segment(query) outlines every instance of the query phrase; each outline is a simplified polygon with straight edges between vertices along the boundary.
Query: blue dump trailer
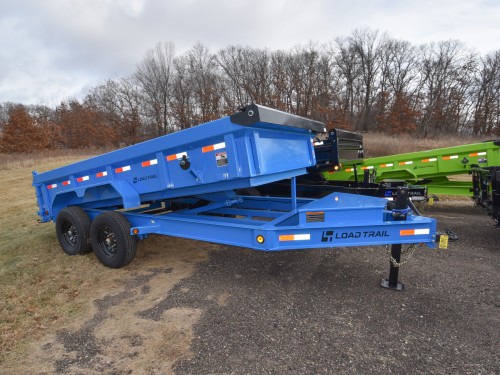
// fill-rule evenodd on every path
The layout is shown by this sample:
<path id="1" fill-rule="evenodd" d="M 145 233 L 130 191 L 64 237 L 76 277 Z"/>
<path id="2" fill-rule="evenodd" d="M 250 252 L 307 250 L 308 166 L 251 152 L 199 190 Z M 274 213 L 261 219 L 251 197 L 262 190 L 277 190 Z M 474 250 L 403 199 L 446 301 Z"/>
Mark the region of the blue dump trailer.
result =
<path id="1" fill-rule="evenodd" d="M 38 213 L 41 222 L 55 221 L 57 237 L 65 253 L 72 255 L 93 251 L 106 267 L 118 268 L 129 264 L 135 256 L 137 241 L 153 233 L 270 251 L 326 247 L 422 243 L 434 248 L 436 241 L 436 220 L 415 215 L 405 205 L 404 190 L 398 207 L 388 207 L 386 199 L 341 193 L 333 193 L 319 199 L 297 198 L 294 179 L 316 164 L 313 142 L 315 135 L 326 131 L 323 123 L 253 104 L 230 116 L 42 173 L 32 172 L 38 205 Z M 291 197 L 278 197 L 237 195 L 238 191 L 288 178 L 292 180 Z"/>

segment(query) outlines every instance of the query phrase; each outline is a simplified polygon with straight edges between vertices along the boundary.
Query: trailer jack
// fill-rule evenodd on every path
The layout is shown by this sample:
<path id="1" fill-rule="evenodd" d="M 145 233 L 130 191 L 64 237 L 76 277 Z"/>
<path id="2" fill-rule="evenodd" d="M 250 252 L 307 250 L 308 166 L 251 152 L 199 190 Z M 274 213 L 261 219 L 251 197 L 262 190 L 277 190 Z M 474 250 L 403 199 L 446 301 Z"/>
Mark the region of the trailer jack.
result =
<path id="1" fill-rule="evenodd" d="M 404 291 L 404 284 L 402 283 L 398 282 L 399 271 L 401 259 L 402 244 L 393 244 L 391 247 L 391 258 L 389 274 L 389 279 L 382 279 L 381 285 L 383 288 L 390 289 L 398 291 Z M 408 187 L 399 187 L 397 192 L 397 196 L 395 204 L 396 205 L 395 210 L 404 210 L 408 207 L 409 201 L 409 196 Z M 397 221 L 401 221 L 406 220 L 406 214 L 404 215 L 400 215 L 394 218 Z"/>

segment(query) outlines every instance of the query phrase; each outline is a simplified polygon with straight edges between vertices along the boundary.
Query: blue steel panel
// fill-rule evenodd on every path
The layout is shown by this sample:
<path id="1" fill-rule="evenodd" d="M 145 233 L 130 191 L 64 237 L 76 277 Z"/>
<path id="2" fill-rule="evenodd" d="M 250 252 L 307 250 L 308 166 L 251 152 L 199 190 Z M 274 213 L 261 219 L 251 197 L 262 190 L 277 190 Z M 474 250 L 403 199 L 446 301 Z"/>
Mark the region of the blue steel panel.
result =
<path id="1" fill-rule="evenodd" d="M 198 209 L 154 215 L 124 212 L 132 226 L 131 233 L 135 230 L 142 236 L 152 233 L 176 236 L 268 251 L 273 251 L 327 247 L 379 245 L 423 243 L 431 247 L 435 247 L 436 221 L 432 219 L 408 214 L 407 219 L 403 221 L 393 221 L 390 215 L 384 215 L 386 211 L 379 198 L 361 197 L 364 203 L 356 215 L 341 216 L 334 213 L 345 213 L 349 206 L 358 200 L 348 194 L 336 193 L 318 200 L 301 201 L 298 210 L 284 211 L 271 209 L 277 202 L 281 209 L 286 204 L 291 207 L 291 199 L 282 198 L 278 201 L 274 198 L 254 197 L 240 201 L 225 210 L 222 204 L 214 204 L 212 211 L 208 205 L 204 210 Z M 282 225 L 294 221 L 289 218 L 304 216 L 310 212 L 325 212 L 325 221 L 313 222 L 298 219 L 295 224 Z M 374 210 L 376 205 L 378 214 L 369 219 L 364 218 L 364 210 Z M 92 218 L 100 211 L 87 210 Z M 264 243 L 257 242 L 257 236 L 263 236 Z M 266 217 L 272 221 L 257 219 L 257 217 Z M 207 214 L 218 215 L 224 214 L 226 216 L 212 216 Z M 264 210 L 266 199 L 268 210 Z"/>
<path id="2" fill-rule="evenodd" d="M 33 176 L 33 185 L 42 192 L 39 206 L 43 222 L 54 219 L 59 210 L 69 205 L 84 205 L 105 208 L 108 203 L 121 199 L 125 208 L 134 207 L 145 201 L 195 195 L 254 186 L 306 173 L 306 168 L 315 164 L 314 150 L 311 145 L 312 132 L 304 129 L 265 123 L 258 123 L 251 127 L 233 124 L 228 117 L 135 145 Z"/>

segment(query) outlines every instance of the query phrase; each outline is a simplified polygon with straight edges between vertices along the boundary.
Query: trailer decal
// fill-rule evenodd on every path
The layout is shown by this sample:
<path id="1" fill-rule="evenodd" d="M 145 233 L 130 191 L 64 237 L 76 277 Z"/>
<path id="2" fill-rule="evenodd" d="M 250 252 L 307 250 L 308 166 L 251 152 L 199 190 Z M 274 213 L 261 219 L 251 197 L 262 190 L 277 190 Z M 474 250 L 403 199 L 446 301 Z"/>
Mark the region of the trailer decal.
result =
<path id="1" fill-rule="evenodd" d="M 180 152 L 182 153 L 173 154 L 165 157 L 167 161 L 173 161 L 175 160 L 182 159 L 184 155 L 185 156 L 187 157 L 187 152 Z"/>
<path id="2" fill-rule="evenodd" d="M 132 170 L 130 166 L 125 166 L 123 167 L 117 168 L 115 169 L 115 173 L 120 173 Z"/>
<path id="3" fill-rule="evenodd" d="M 212 151 L 221 149 L 226 147 L 226 146 L 225 142 L 221 142 L 223 143 L 220 143 L 208 146 L 203 147 L 202 150 L 203 153 L 210 152 Z"/>
<path id="4" fill-rule="evenodd" d="M 77 182 L 81 182 L 90 180 L 89 179 L 89 176 L 85 176 L 77 178 Z"/>
<path id="5" fill-rule="evenodd" d="M 147 167 L 152 165 L 156 165 L 158 163 L 157 159 L 152 159 L 154 160 L 145 161 L 141 163 L 142 167 Z"/>
<path id="6" fill-rule="evenodd" d="M 295 241 L 310 240 L 310 234 L 284 234 L 286 235 L 281 235 L 279 236 L 279 240 L 280 242 L 287 241 Z"/>
<path id="7" fill-rule="evenodd" d="M 227 153 L 225 152 L 218 152 L 220 153 L 216 153 L 216 159 L 217 167 L 223 167 L 227 165 L 228 163 L 227 157 Z"/>

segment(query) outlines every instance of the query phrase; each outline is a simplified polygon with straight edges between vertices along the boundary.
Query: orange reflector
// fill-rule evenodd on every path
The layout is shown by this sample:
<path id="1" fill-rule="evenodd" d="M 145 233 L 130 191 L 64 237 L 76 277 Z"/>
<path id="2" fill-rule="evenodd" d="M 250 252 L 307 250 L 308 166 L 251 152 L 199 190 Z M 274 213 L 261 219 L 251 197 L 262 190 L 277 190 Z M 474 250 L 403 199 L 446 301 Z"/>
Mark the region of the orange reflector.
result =
<path id="1" fill-rule="evenodd" d="M 415 234 L 415 230 L 413 229 L 410 229 L 406 230 L 400 230 L 400 236 L 406 236 L 413 235 Z"/>
<path id="2" fill-rule="evenodd" d="M 136 235 L 139 233 L 139 229 L 135 228 L 134 230 L 133 228 L 133 234 Z"/>

